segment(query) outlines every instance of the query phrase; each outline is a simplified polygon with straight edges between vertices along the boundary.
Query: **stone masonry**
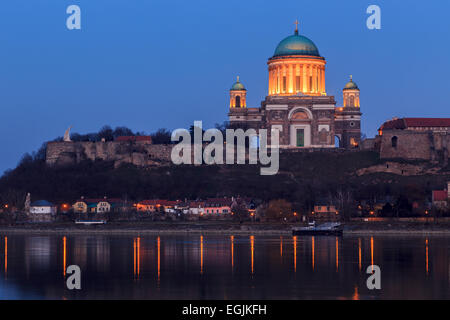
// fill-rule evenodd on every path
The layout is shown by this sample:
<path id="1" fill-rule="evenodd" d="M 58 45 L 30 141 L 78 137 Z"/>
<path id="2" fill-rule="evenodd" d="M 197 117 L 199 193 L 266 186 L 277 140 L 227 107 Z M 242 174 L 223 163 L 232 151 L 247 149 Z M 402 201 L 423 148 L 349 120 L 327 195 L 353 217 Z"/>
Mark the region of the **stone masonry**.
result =
<path id="1" fill-rule="evenodd" d="M 172 145 L 162 145 L 143 142 L 121 141 L 109 141 L 107 142 L 52 142 L 48 143 L 47 148 L 46 161 L 47 165 L 71 165 L 79 163 L 85 160 L 97 161 L 95 160 L 112 161 L 116 167 L 123 163 L 129 163 L 138 166 L 144 166 L 159 165 L 169 163 Z"/>

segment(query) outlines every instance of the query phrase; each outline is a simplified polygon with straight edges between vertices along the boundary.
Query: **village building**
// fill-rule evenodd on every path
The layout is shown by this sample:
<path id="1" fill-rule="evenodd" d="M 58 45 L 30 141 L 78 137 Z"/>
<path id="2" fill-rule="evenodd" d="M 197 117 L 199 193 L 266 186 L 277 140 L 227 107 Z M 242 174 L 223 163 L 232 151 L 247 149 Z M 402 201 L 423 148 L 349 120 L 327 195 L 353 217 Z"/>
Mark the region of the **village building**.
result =
<path id="1" fill-rule="evenodd" d="M 124 201 L 120 199 L 110 199 L 106 198 L 100 199 L 86 199 L 82 198 L 76 201 L 72 206 L 74 213 L 78 213 L 83 214 L 88 213 L 92 214 L 99 213 L 104 213 L 117 212 L 122 211 L 128 208 Z"/>
<path id="2" fill-rule="evenodd" d="M 211 214 L 231 214 L 231 208 L 233 201 L 233 199 L 229 198 L 209 198 L 205 201 L 204 212 L 206 215 Z"/>
<path id="3" fill-rule="evenodd" d="M 205 211 L 205 202 L 203 201 L 191 201 L 189 204 L 189 213 L 195 215 L 203 215 Z"/>
<path id="4" fill-rule="evenodd" d="M 354 149 L 359 147 L 361 134 L 360 90 L 351 77 L 343 89 L 343 106 L 337 108 L 334 96 L 327 95 L 325 84 L 325 71 L 326 59 L 321 56 L 317 47 L 309 38 L 299 34 L 298 22 L 294 34 L 285 38 L 278 44 L 272 57 L 268 59 L 268 94 L 259 108 L 253 108 L 247 107 L 247 90 L 239 78 L 230 89 L 229 111 L 228 115 L 230 126 L 235 128 L 250 129 L 267 129 L 269 138 L 274 131 L 278 131 L 280 148 L 333 148 L 338 147 L 348 149 Z"/>
<path id="5" fill-rule="evenodd" d="M 188 201 L 183 201 L 185 202 L 180 201 L 174 206 L 176 212 L 179 213 L 183 214 L 187 214 L 189 213 L 189 209 L 190 205 Z"/>
<path id="6" fill-rule="evenodd" d="M 175 213 L 176 211 L 176 207 L 179 202 L 177 201 L 173 201 L 156 199 L 154 200 L 144 200 L 137 203 L 136 207 L 138 212 L 144 212 L 151 213 L 156 212 Z"/>
<path id="7" fill-rule="evenodd" d="M 32 203 L 31 203 L 28 214 L 29 219 L 34 222 L 49 222 L 53 221 L 56 217 L 57 213 L 57 206 L 45 200 L 40 200 Z"/>
<path id="8" fill-rule="evenodd" d="M 450 200 L 450 182 L 448 182 L 447 185 L 447 189 L 445 190 L 436 190 L 432 191 L 432 203 L 433 207 L 439 210 L 446 210 L 449 208 Z"/>
<path id="9" fill-rule="evenodd" d="M 316 202 L 314 206 L 313 213 L 314 217 L 319 218 L 337 219 L 336 218 L 339 213 L 335 205 L 329 201 L 322 199 Z"/>

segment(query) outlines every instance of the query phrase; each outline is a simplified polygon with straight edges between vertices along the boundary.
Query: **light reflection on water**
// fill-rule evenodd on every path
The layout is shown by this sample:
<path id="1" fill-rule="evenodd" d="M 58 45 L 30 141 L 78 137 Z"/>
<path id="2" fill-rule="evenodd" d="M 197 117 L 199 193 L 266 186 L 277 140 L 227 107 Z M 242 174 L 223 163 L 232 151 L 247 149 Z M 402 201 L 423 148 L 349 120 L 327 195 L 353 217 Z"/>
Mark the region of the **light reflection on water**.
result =
<path id="1" fill-rule="evenodd" d="M 30 298 L 71 299 L 231 299 L 417 299 L 449 299 L 449 258 L 450 238 L 430 237 L 364 237 L 240 236 L 236 235 L 226 236 L 200 235 L 154 236 L 148 235 L 132 236 L 90 235 L 45 236 L 41 235 L 9 235 L 0 237 L 0 259 L 4 261 L 0 276 L 0 299 Z M 66 267 L 72 264 L 79 265 L 82 271 L 82 291 L 65 290 Z M 381 267 L 382 288 L 379 292 L 366 289 L 367 267 L 374 264 Z"/>

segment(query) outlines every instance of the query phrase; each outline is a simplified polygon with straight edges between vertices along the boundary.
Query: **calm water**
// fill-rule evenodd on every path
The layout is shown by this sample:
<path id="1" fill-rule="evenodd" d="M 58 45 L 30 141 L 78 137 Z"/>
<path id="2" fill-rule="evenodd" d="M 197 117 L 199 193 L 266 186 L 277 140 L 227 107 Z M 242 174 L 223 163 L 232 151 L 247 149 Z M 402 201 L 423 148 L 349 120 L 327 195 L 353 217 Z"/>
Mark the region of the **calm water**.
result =
<path id="1" fill-rule="evenodd" d="M 449 299 L 450 277 L 450 238 L 421 237 L 342 237 L 216 236 L 114 236 L 76 235 L 72 236 L 14 235 L 0 235 L 0 299 L 7 299 L 185 299 L 393 299 L 397 298 L 408 299 Z M 72 291 L 65 289 L 65 267 L 72 264 L 80 265 L 82 272 L 82 291 Z M 377 292 L 369 291 L 365 285 L 368 275 L 364 272 L 371 263 L 381 266 L 382 289 Z"/>

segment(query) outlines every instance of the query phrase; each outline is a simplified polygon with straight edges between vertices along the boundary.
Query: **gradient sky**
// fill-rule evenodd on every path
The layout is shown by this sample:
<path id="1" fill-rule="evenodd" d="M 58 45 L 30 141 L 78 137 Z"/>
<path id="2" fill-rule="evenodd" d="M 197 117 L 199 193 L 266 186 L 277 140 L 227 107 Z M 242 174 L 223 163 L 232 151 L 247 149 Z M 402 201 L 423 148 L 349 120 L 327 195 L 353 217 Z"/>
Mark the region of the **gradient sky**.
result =
<path id="1" fill-rule="evenodd" d="M 12 0 L 0 4 L 0 142 L 1 148 L 0 173 L 9 168 L 14 168 L 23 154 L 38 149 L 42 142 L 61 136 L 70 125 L 79 133 L 95 132 L 104 125 L 127 126 L 134 130 L 152 132 L 159 128 L 187 128 L 196 120 L 202 120 L 206 129 L 226 120 L 228 108 L 228 91 L 238 74 L 248 90 L 248 106 L 259 106 L 267 92 L 267 59 L 272 55 L 279 41 L 294 32 L 294 19 L 300 19 L 300 33 L 313 40 L 327 61 L 326 88 L 328 95 L 335 95 L 338 105 L 342 104 L 342 89 L 351 74 L 361 90 L 362 131 L 371 137 L 382 122 L 393 117 L 449 117 L 450 31 L 450 1 L 351 0 L 341 1 L 280 0 L 276 1 L 226 0 Z M 366 8 L 371 4 L 380 5 L 382 12 L 382 30 L 373 31 L 366 29 Z M 66 27 L 66 8 L 72 4 L 80 5 L 82 12 L 82 30 L 69 31 Z"/>

